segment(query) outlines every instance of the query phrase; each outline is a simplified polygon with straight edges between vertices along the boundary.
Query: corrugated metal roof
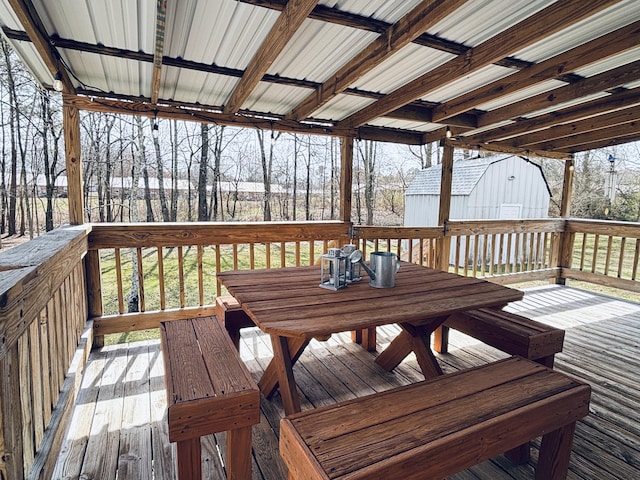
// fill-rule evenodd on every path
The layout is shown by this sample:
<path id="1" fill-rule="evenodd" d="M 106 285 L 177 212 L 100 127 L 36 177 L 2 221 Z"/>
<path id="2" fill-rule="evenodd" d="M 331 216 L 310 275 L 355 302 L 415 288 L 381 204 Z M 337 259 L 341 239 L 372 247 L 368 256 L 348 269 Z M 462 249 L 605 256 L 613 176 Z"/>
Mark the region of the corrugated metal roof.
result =
<path id="1" fill-rule="evenodd" d="M 284 2 L 262 2 L 258 0 L 182 0 L 167 3 L 163 54 L 172 64 L 162 66 L 159 99 L 221 109 L 229 100 L 242 75 L 281 14 L 279 10 Z M 153 66 L 150 60 L 154 52 L 157 0 L 67 0 L 61 1 L 31 0 L 53 47 L 72 76 L 72 84 L 96 93 L 111 92 L 148 101 L 152 93 Z M 239 109 L 265 115 L 287 115 L 314 91 L 315 86 L 330 79 L 378 37 L 377 31 L 396 22 L 418 5 L 421 0 L 320 0 L 319 5 L 330 9 L 318 17 L 310 16 L 266 68 L 266 75 L 242 102 Z M 453 52 L 477 46 L 550 6 L 564 5 L 564 0 L 521 0 L 503 1 L 470 0 L 427 30 L 418 43 L 410 43 L 352 82 L 348 87 L 362 90 L 363 96 L 338 94 L 305 116 L 338 123 L 371 104 L 377 94 L 392 94 L 414 79 L 423 78 L 427 84 L 430 72 L 457 56 Z M 528 62 L 540 62 L 640 19 L 640 1 L 621 0 L 575 24 L 570 24 L 571 12 L 566 12 L 567 27 L 517 51 L 495 64 L 473 68 L 474 57 L 470 55 L 464 69 L 459 63 L 451 73 L 451 81 L 420 90 L 396 96 L 410 102 L 418 98 L 431 103 L 445 103 L 514 72 Z M 34 46 L 17 33 L 27 31 L 13 11 L 9 0 L 0 0 L 0 21 L 13 46 L 31 71 L 44 86 L 52 84 L 52 75 Z M 478 109 L 490 111 L 567 84 L 551 78 L 500 97 L 477 102 L 466 112 L 467 118 L 454 125 L 470 125 Z M 590 77 L 640 59 L 640 46 L 606 59 L 598 59 L 570 73 Z M 418 133 L 435 130 L 438 124 L 380 116 L 363 123 Z M 610 94 L 603 85 L 603 91 L 547 108 L 544 113 Z M 465 136 L 498 128 L 496 124 L 461 133 Z M 567 2 L 576 13 L 593 5 Z M 520 113 L 519 118 L 538 116 L 542 111 Z M 640 81 L 632 78 L 625 87 L 638 88 Z M 344 16 L 334 21 L 326 21 L 333 15 Z M 109 52 L 95 53 L 103 47 L 109 47 Z M 142 62 L 136 58 L 140 53 L 147 55 Z M 423 118 L 428 118 L 429 109 L 424 107 Z M 181 61 L 197 63 L 176 66 Z M 505 125 L 518 119 L 500 122 Z"/>

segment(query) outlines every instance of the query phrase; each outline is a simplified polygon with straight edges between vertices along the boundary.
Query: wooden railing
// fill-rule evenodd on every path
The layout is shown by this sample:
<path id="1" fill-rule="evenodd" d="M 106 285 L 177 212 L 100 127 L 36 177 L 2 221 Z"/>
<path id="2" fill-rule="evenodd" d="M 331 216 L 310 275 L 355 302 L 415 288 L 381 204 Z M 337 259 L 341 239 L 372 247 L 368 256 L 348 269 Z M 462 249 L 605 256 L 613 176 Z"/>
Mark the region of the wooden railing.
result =
<path id="1" fill-rule="evenodd" d="M 484 277 L 498 283 L 513 283 L 527 281 L 553 279 L 560 275 L 558 257 L 560 236 L 564 229 L 565 222 L 561 220 L 546 220 L 537 220 L 449 221 L 446 225 L 446 236 L 450 238 L 449 266 L 453 272 L 467 276 Z"/>
<path id="2" fill-rule="evenodd" d="M 90 350 L 92 329 L 87 324 L 86 289 L 83 260 L 87 247 L 86 228 L 66 228 L 57 230 L 3 253 L 0 257 L 0 392 L 0 479 L 50 478 L 81 380 L 85 361 Z"/>
<path id="3" fill-rule="evenodd" d="M 160 320 L 212 314 L 215 296 L 223 293 L 215 274 L 228 269 L 275 268 L 316 263 L 317 258 L 331 246 L 355 242 L 366 254 L 378 250 L 394 251 L 404 260 L 506 283 L 540 279 L 556 280 L 575 279 L 640 292 L 638 277 L 640 250 L 640 223 L 630 223 L 554 219 L 515 221 L 451 221 L 442 228 L 357 227 L 341 222 L 222 224 L 204 223 L 176 224 L 106 224 L 60 229 L 0 255 L 0 478 L 49 478 L 75 398 L 93 336 L 157 327 Z M 136 313 L 128 313 L 127 294 L 136 280 L 139 284 Z"/>
<path id="4" fill-rule="evenodd" d="M 566 233 L 569 243 L 574 247 L 566 265 L 562 270 L 562 278 L 579 280 L 611 287 L 640 292 L 639 270 L 640 256 L 640 223 L 580 220 L 568 220 L 566 227 Z"/>

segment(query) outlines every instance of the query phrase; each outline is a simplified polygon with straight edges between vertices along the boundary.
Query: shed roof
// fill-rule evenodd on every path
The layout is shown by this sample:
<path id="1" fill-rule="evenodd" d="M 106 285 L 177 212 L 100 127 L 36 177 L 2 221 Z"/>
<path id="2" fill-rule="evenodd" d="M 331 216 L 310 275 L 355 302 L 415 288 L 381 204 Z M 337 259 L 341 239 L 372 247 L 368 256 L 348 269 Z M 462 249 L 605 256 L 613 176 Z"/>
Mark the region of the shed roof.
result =
<path id="1" fill-rule="evenodd" d="M 565 157 L 571 153 L 640 139 L 637 123 L 640 112 L 640 3 L 636 0 L 396 0 L 137 0 L 94 1 L 0 0 L 0 25 L 6 37 L 41 84 L 49 88 L 59 71 L 69 103 L 88 110 L 108 110 L 308 133 L 348 135 L 379 140 L 418 144 L 443 139 L 449 126 L 454 146 Z"/>
<path id="2" fill-rule="evenodd" d="M 482 157 L 471 159 L 463 159 L 454 161 L 453 166 L 452 189 L 451 194 L 454 196 L 463 196 L 470 195 L 480 180 L 486 173 L 490 165 L 512 158 L 519 158 L 523 161 L 535 166 L 539 170 L 546 187 L 550 193 L 549 187 L 540 166 L 523 157 L 518 157 L 507 155 L 496 155 L 488 157 Z M 440 189 L 442 170 L 442 165 L 438 164 L 429 168 L 421 170 L 406 190 L 406 195 L 440 195 Z"/>

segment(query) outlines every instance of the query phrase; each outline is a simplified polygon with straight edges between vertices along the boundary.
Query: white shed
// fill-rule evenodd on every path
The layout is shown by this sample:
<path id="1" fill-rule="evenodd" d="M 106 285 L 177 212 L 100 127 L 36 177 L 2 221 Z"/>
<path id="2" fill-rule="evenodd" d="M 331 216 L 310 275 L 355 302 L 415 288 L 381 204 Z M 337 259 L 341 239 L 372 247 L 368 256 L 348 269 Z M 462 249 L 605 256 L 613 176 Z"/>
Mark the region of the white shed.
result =
<path id="1" fill-rule="evenodd" d="M 523 157 L 508 155 L 494 155 L 489 157 L 453 161 L 453 171 L 450 219 L 462 220 L 475 219 L 512 219 L 547 218 L 551 193 L 540 166 Z M 404 226 L 437 226 L 442 165 L 436 165 L 420 172 L 406 190 Z"/>

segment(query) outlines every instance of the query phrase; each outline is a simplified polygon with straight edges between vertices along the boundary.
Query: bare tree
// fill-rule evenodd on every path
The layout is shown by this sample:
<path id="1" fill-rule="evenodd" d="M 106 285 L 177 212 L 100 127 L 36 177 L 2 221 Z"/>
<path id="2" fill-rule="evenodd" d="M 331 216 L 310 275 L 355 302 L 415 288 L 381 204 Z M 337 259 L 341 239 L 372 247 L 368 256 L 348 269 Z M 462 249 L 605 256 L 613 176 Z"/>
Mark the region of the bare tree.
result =
<path id="1" fill-rule="evenodd" d="M 274 135 L 274 131 L 271 129 L 268 155 L 265 146 L 265 140 L 264 133 L 261 129 L 256 130 L 261 157 L 262 171 L 262 176 L 264 188 L 263 205 L 263 221 L 271 221 L 271 195 L 272 173 L 274 153 L 274 147 L 275 143 L 281 134 Z"/>
<path id="2" fill-rule="evenodd" d="M 363 162 L 365 186 L 364 195 L 367 214 L 366 225 L 373 225 L 374 218 L 375 198 L 376 163 L 377 157 L 377 146 L 376 142 L 370 141 L 358 141 L 358 151 Z"/>
<path id="3" fill-rule="evenodd" d="M 198 221 L 208 221 L 207 200 L 207 178 L 208 164 L 209 142 L 209 126 L 205 123 L 201 123 L 201 148 L 200 163 L 198 181 Z"/>
<path id="4" fill-rule="evenodd" d="M 156 171 L 158 182 L 158 196 L 160 203 L 162 218 L 164 222 L 169 222 L 170 218 L 169 209 L 167 203 L 164 187 L 164 169 L 160 147 L 159 137 L 153 134 L 155 126 L 150 124 L 152 131 L 152 141 L 154 148 L 156 164 Z"/>

